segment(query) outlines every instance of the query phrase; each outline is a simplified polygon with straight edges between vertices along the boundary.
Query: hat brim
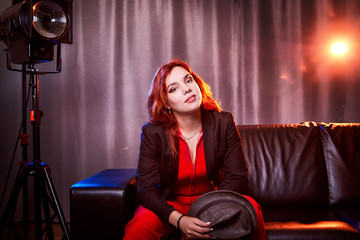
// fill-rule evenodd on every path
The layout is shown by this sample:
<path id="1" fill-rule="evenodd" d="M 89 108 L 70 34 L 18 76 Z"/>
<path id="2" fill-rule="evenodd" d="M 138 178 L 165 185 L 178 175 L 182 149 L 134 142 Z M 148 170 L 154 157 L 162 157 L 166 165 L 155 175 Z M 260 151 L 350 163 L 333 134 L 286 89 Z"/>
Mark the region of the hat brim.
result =
<path id="1" fill-rule="evenodd" d="M 257 226 L 257 216 L 254 208 L 250 201 L 240 194 L 232 191 L 223 190 L 219 190 L 206 193 L 193 202 L 189 210 L 188 215 L 199 219 L 205 222 L 211 222 L 210 226 L 214 230 L 206 234 L 221 239 L 240 239 L 249 236 Z"/>

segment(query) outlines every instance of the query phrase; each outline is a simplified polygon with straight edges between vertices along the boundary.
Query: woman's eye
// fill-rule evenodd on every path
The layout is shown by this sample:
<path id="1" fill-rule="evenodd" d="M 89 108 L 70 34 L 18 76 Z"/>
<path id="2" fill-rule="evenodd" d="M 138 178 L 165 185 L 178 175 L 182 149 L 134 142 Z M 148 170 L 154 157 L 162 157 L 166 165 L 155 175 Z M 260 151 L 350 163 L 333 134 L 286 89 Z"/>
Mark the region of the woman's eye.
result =
<path id="1" fill-rule="evenodd" d="M 189 83 L 190 83 L 194 80 L 191 78 L 192 77 L 188 78 L 186 82 Z"/>
<path id="2" fill-rule="evenodd" d="M 169 93 L 172 93 L 176 91 L 178 89 L 176 88 L 171 88 L 169 91 Z"/>

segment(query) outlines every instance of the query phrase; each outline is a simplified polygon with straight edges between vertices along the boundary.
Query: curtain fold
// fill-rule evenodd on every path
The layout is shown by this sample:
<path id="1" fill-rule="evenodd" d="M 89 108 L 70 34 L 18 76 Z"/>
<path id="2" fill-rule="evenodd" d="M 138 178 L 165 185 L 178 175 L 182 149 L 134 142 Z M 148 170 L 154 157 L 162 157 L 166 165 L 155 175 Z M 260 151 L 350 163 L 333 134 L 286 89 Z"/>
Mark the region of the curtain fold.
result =
<path id="1" fill-rule="evenodd" d="M 221 101 L 223 109 L 233 112 L 237 124 L 258 124 L 291 123 L 308 121 L 325 122 L 360 122 L 360 100 L 359 57 L 360 1 L 352 0 L 337 1 L 333 0 L 304 1 L 298 0 L 274 0 L 270 1 L 252 0 L 159 0 L 155 1 L 141 0 L 75 0 L 73 4 L 73 44 L 62 44 L 63 71 L 58 74 L 40 76 L 40 107 L 45 113 L 41 124 L 41 156 L 52 168 L 52 175 L 64 212 L 69 220 L 69 206 L 68 193 L 71 185 L 102 170 L 110 168 L 136 168 L 140 139 L 141 127 L 147 120 L 146 100 L 151 81 L 158 67 L 174 58 L 184 59 L 212 88 L 214 97 Z M 3 180 L 6 174 L 21 117 L 21 75 L 6 70 L 4 53 L 0 67 L 1 81 L 0 112 L 2 112 L 0 145 L 2 156 L 0 171 Z M 329 47 L 336 34 L 349 38 L 349 55 L 340 60 L 329 54 Z M 11 5 L 11 0 L 0 2 L 2 11 Z M 0 190 L 5 187 L 1 183 Z"/>

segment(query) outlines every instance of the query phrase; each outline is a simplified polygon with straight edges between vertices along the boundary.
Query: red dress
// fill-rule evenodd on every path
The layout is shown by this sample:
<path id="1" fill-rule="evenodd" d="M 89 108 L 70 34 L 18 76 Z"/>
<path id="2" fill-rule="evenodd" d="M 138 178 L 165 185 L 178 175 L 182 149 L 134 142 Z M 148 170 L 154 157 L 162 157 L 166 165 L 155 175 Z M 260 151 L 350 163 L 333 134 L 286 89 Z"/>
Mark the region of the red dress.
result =
<path id="1" fill-rule="evenodd" d="M 190 150 L 183 136 L 179 130 L 179 161 L 178 180 L 172 192 L 171 200 L 167 200 L 169 204 L 173 205 L 176 210 L 181 213 L 187 215 L 189 208 L 194 201 L 203 194 L 208 192 L 214 190 L 212 184 L 207 176 L 203 142 L 203 134 L 201 129 L 197 142 L 195 160 L 193 165 L 191 158 Z M 160 239 L 172 233 L 175 230 L 173 226 L 160 220 L 153 212 L 140 205 L 135 212 L 134 218 L 126 225 L 124 239 L 142 239 L 146 240 L 153 239 Z M 253 239 L 265 239 L 265 235 L 261 211 L 260 207 L 252 198 L 245 196 L 252 202 L 258 215 L 258 230 L 254 232 L 258 236 Z M 260 223 L 263 226 L 259 226 Z"/>
<path id="2" fill-rule="evenodd" d="M 179 130 L 179 161 L 178 180 L 173 190 L 171 200 L 167 200 L 169 204 L 173 205 L 175 209 L 181 213 L 186 215 L 193 201 L 194 201 L 203 194 L 212 190 L 213 190 L 212 186 L 206 174 L 206 169 L 203 142 L 203 135 L 201 129 L 198 139 L 196 150 L 196 156 L 194 164 L 192 162 L 189 148 L 181 132 Z M 169 224 L 165 224 L 152 212 L 146 208 L 140 205 L 135 212 L 135 216 L 126 226 L 124 239 L 158 239 L 171 233 L 175 229 Z"/>
<path id="3" fill-rule="evenodd" d="M 206 168 L 202 135 L 203 137 L 202 131 L 200 131 L 198 138 L 196 149 L 196 153 L 194 163 L 192 163 L 190 152 L 190 150 L 183 136 L 179 130 L 179 161 L 178 180 L 172 193 L 176 201 L 182 205 L 189 206 L 201 195 L 210 191 L 214 190 L 207 176 L 206 172 Z"/>

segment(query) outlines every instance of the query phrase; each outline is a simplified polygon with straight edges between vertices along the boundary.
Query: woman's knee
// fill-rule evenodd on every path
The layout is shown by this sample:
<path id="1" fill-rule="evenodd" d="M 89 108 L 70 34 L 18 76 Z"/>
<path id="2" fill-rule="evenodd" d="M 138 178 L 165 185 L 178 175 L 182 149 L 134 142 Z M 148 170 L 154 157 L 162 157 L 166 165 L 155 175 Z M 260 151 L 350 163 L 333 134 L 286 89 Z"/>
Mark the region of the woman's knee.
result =
<path id="1" fill-rule="evenodd" d="M 148 209 L 140 205 L 136 210 L 133 218 L 125 227 L 125 234 L 124 239 L 159 239 L 173 230 L 169 224 L 165 223 L 158 218 L 158 216 Z"/>

